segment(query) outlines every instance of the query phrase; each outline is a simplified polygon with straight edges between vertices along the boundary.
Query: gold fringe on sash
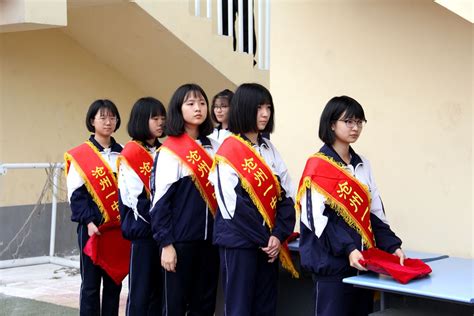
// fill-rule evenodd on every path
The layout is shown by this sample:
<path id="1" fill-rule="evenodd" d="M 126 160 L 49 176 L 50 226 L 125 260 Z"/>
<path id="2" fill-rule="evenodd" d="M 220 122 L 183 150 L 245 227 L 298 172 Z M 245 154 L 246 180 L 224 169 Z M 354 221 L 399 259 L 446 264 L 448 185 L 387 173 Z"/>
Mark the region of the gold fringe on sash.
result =
<path id="1" fill-rule="evenodd" d="M 293 278 L 299 278 L 299 273 L 296 269 L 290 256 L 290 252 L 288 251 L 281 251 L 280 249 L 279 258 L 283 268 L 290 272 Z"/>
<path id="2" fill-rule="evenodd" d="M 257 196 L 253 188 L 250 184 L 245 178 L 241 177 L 238 178 L 241 180 L 241 184 L 243 188 L 249 195 L 252 201 L 257 208 L 259 212 L 262 216 L 263 217 L 265 222 L 270 229 L 271 231 L 273 228 L 273 226 L 269 217 L 260 201 Z M 217 166 L 217 163 L 224 162 L 228 164 L 229 166 L 233 166 L 232 165 L 225 157 L 219 155 L 215 155 L 214 159 L 213 168 L 213 170 L 216 164 Z"/>
<path id="3" fill-rule="evenodd" d="M 133 170 L 133 168 L 129 162 L 125 157 L 120 155 L 117 159 L 116 161 L 117 173 L 117 179 L 119 178 L 120 166 L 121 161 L 124 161 L 127 165 L 129 168 Z M 146 194 L 148 200 L 150 200 L 151 196 L 151 194 L 145 185 L 144 186 Z"/>
<path id="4" fill-rule="evenodd" d="M 243 189 L 248 193 L 250 198 L 263 218 L 265 222 L 271 231 L 273 230 L 273 225 L 268 215 L 253 188 L 249 182 L 244 178 L 239 176 Z M 294 266 L 289 254 L 280 250 L 279 257 L 283 268 L 290 272 L 294 278 L 299 278 L 299 274 Z M 219 162 L 224 162 L 230 166 L 233 166 L 225 157 L 215 154 L 214 161 L 211 170 L 212 172 L 216 167 Z M 278 200 L 281 200 L 281 188 L 277 178 L 276 177 L 273 172 L 271 172 L 276 184 L 276 188 L 278 196 Z M 241 141 L 247 143 L 244 139 L 236 135 L 232 135 Z M 249 146 L 256 156 L 261 156 L 250 146 Z"/>
<path id="5" fill-rule="evenodd" d="M 231 135 L 248 146 L 250 150 L 254 153 L 254 155 L 258 157 L 258 156 L 262 157 L 263 162 L 264 161 L 263 157 L 253 148 L 251 143 L 247 141 L 240 136 L 235 134 Z M 280 201 L 282 200 L 281 195 L 281 189 L 280 184 L 277 178 L 273 172 L 271 172 L 271 174 L 274 180 L 277 185 L 276 187 L 278 199 Z M 272 171 L 270 167 L 269 166 L 270 171 Z"/>
<path id="6" fill-rule="evenodd" d="M 298 189 L 296 196 L 295 208 L 298 212 L 300 216 L 301 215 L 301 211 L 300 202 L 302 197 L 306 190 L 307 189 L 311 188 L 311 181 L 312 183 L 311 177 L 305 177 L 302 184 Z"/>
<path id="7" fill-rule="evenodd" d="M 84 182 L 87 190 L 98 207 L 100 212 L 104 219 L 104 223 L 110 222 L 110 217 L 106 211 L 104 206 L 100 200 L 95 193 L 93 186 L 90 183 L 87 177 L 84 173 L 75 159 L 67 152 L 63 155 L 66 162 L 66 166 L 65 171 L 67 177 L 68 172 L 71 162 L 74 162 L 77 167 L 76 170 L 80 175 Z M 99 156 L 102 161 L 107 165 L 107 163 L 103 159 L 100 154 L 95 147 L 88 144 Z M 113 178 L 112 181 L 116 181 L 116 180 L 112 173 Z"/>
<path id="8" fill-rule="evenodd" d="M 368 248 L 370 248 L 373 246 L 370 242 L 368 237 L 366 236 L 362 227 L 352 218 L 349 210 L 341 203 L 335 199 L 327 192 L 322 188 L 309 176 L 308 176 L 303 179 L 303 183 L 298 190 L 296 198 L 295 206 L 300 213 L 301 211 L 300 203 L 302 195 L 303 195 L 307 188 L 314 188 L 315 190 L 326 198 L 325 203 L 330 207 L 335 210 L 338 215 L 342 217 L 347 224 L 358 232 L 358 234 L 362 237 L 364 245 Z M 353 178 L 353 176 L 343 169 L 343 165 L 337 162 L 331 157 L 329 157 L 321 153 L 314 154 L 310 157 L 319 157 L 336 166 L 349 177 Z M 367 186 L 359 182 L 359 183 L 368 193 L 369 191 Z M 369 193 L 369 205 L 371 205 L 371 197 Z"/>
<path id="9" fill-rule="evenodd" d="M 207 196 L 202 188 L 200 183 L 193 171 L 186 167 L 190 172 L 190 176 L 195 186 L 203 199 L 206 203 L 213 216 L 215 217 L 216 212 L 217 211 L 212 209 L 210 201 L 209 201 Z M 157 152 L 163 149 L 170 153 L 174 156 L 180 161 L 182 159 L 171 150 L 166 147 L 162 146 L 158 148 Z M 185 166 L 184 162 L 182 166 Z"/>

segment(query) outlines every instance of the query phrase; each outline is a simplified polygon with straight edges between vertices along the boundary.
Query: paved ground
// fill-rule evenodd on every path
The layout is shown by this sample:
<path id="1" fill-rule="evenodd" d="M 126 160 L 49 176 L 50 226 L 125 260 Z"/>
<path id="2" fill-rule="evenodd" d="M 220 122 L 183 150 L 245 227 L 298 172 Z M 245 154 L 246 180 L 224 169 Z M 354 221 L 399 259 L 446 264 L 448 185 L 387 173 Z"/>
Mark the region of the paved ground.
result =
<path id="1" fill-rule="evenodd" d="M 4 269 L 0 269 L 0 316 L 48 315 L 78 315 L 79 302 L 80 276 L 78 269 L 52 264 L 37 265 Z M 293 279 L 286 273 L 281 275 L 279 306 L 278 316 L 304 316 L 311 315 L 312 280 L 298 281 Z M 128 278 L 123 281 L 121 296 L 120 314 L 124 315 L 126 300 L 128 293 Z M 222 290 L 218 289 L 216 315 L 223 316 L 223 305 Z"/>
<path id="2" fill-rule="evenodd" d="M 38 265 L 5 269 L 0 269 L 0 316 L 9 315 L 77 315 L 79 306 L 79 292 L 81 280 L 79 270 L 75 268 L 64 267 L 52 264 Z M 120 314 L 125 315 L 125 307 L 128 290 L 127 279 L 125 279 L 122 287 L 120 309 Z"/>
<path id="3" fill-rule="evenodd" d="M 65 267 L 53 264 L 38 265 L 5 269 L 0 269 L 0 316 L 21 316 L 78 315 L 80 280 L 79 269 Z M 372 315 L 395 316 L 403 316 L 407 315 L 420 316 L 443 316 L 447 315 L 470 316 L 474 315 L 472 307 L 456 304 L 391 295 L 389 299 L 391 308 Z M 293 280 L 286 274 L 280 275 L 278 316 L 306 316 L 312 314 L 312 283 L 311 279 Z M 124 315 L 126 299 L 128 292 L 128 280 L 125 279 L 122 286 L 120 309 L 120 315 Z M 222 294 L 219 290 L 217 301 L 216 315 L 222 315 Z"/>

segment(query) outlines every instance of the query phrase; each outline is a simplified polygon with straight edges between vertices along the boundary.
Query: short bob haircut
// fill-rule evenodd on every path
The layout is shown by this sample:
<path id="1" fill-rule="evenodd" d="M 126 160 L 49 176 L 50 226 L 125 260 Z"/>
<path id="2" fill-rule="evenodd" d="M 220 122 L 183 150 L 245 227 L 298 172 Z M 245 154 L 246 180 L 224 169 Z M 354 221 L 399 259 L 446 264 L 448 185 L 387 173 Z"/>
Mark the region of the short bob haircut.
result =
<path id="1" fill-rule="evenodd" d="M 239 86 L 233 97 L 229 115 L 229 131 L 235 134 L 241 134 L 250 132 L 273 133 L 275 111 L 272 97 L 269 91 L 262 85 L 255 83 L 246 83 Z M 257 115 L 259 106 L 264 104 L 268 104 L 271 105 L 271 112 L 269 120 L 264 130 L 259 132 L 257 129 Z"/>
<path id="2" fill-rule="evenodd" d="M 319 133 L 319 138 L 325 143 L 329 145 L 333 145 L 335 141 L 335 137 L 334 132 L 332 129 L 332 125 L 338 120 L 351 119 L 356 118 L 354 119 L 366 120 L 364 111 L 361 105 L 354 99 L 350 97 L 346 96 L 337 96 L 339 97 L 334 97 L 328 101 L 322 113 L 320 118 Z"/>
<path id="3" fill-rule="evenodd" d="M 214 96 L 212 100 L 211 107 L 211 117 L 214 122 L 219 123 L 216 116 L 214 112 L 215 104 L 216 100 L 220 98 L 229 100 L 228 101 L 230 107 L 231 103 L 234 94 L 231 90 L 227 89 L 225 89 Z"/>
<path id="4" fill-rule="evenodd" d="M 95 133 L 95 128 L 92 124 L 92 122 L 95 118 L 98 112 L 102 113 L 106 113 L 110 112 L 113 116 L 117 118 L 117 121 L 114 132 L 118 130 L 120 126 L 121 121 L 120 119 L 120 115 L 116 106 L 113 102 L 107 99 L 98 99 L 91 104 L 86 115 L 86 121 L 85 119 L 86 126 L 89 132 Z"/>
<path id="5" fill-rule="evenodd" d="M 145 97 L 137 100 L 132 108 L 129 121 L 128 120 L 127 131 L 131 138 L 143 142 L 145 142 L 153 137 L 153 136 L 149 128 L 149 119 L 153 117 L 160 116 L 166 117 L 166 110 L 163 104 L 158 100 L 152 97 Z M 162 135 L 161 137 L 166 136 Z"/>
<path id="6" fill-rule="evenodd" d="M 208 99 L 203 89 L 198 84 L 184 84 L 176 90 L 171 98 L 168 108 L 168 113 L 166 123 L 166 134 L 169 136 L 181 136 L 185 131 L 185 124 L 182 112 L 182 106 L 188 98 L 190 96 L 194 96 L 203 97 L 207 106 L 207 115 L 205 120 L 199 127 L 199 136 L 208 136 L 213 130 L 213 125 L 210 117 Z"/>

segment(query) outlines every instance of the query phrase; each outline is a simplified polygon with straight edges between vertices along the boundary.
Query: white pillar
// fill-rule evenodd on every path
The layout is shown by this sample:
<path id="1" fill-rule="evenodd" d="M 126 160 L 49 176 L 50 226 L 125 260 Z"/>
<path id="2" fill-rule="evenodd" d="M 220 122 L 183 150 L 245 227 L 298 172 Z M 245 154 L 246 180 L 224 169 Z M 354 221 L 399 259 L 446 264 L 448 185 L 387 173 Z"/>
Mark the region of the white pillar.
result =
<path id="1" fill-rule="evenodd" d="M 232 36 L 233 34 L 233 29 L 234 25 L 233 20 L 233 2 L 232 0 L 228 0 L 228 36 Z"/>
<path id="2" fill-rule="evenodd" d="M 269 71 L 270 61 L 270 1 L 266 0 L 265 17 L 266 15 L 265 25 L 266 23 L 265 30 L 265 65 L 264 69 Z"/>
<path id="3" fill-rule="evenodd" d="M 207 4 L 206 9 L 207 15 L 206 15 L 208 19 L 211 19 L 212 11 L 212 0 L 207 0 Z"/>
<path id="4" fill-rule="evenodd" d="M 199 17 L 201 15 L 200 4 L 201 6 L 200 0 L 195 0 L 194 2 L 195 16 Z"/>
<path id="5" fill-rule="evenodd" d="M 243 13 L 243 0 L 238 0 L 238 45 L 238 52 L 243 52 L 244 43 L 243 38 L 243 25 L 244 27 L 243 18 L 244 14 Z"/>
<path id="6" fill-rule="evenodd" d="M 253 10 L 253 0 L 248 0 L 248 50 L 249 54 L 253 55 L 253 30 L 254 21 Z"/>
<path id="7" fill-rule="evenodd" d="M 217 0 L 217 31 L 218 35 L 223 35 L 223 22 L 222 5 L 222 0 Z"/>
<path id="8" fill-rule="evenodd" d="M 264 56 L 263 43 L 263 36 L 264 32 L 263 27 L 263 1 L 265 0 L 257 0 L 258 2 L 258 32 L 258 36 L 257 40 L 258 46 L 257 45 L 258 53 L 257 51 L 258 57 L 258 65 L 259 69 L 263 69 L 264 68 L 263 61 Z"/>

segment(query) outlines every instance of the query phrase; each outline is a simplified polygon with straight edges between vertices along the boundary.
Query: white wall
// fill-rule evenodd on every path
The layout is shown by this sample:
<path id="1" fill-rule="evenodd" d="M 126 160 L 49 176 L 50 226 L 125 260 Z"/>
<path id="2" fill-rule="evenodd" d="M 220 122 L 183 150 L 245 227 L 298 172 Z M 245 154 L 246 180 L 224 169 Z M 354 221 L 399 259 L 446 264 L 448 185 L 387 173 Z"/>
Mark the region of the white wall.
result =
<path id="1" fill-rule="evenodd" d="M 22 31 L 64 26 L 67 24 L 67 0 L 44 0 L 40 1 L 36 0 L 2 0 L 0 3 L 0 33 L 5 32 Z"/>

